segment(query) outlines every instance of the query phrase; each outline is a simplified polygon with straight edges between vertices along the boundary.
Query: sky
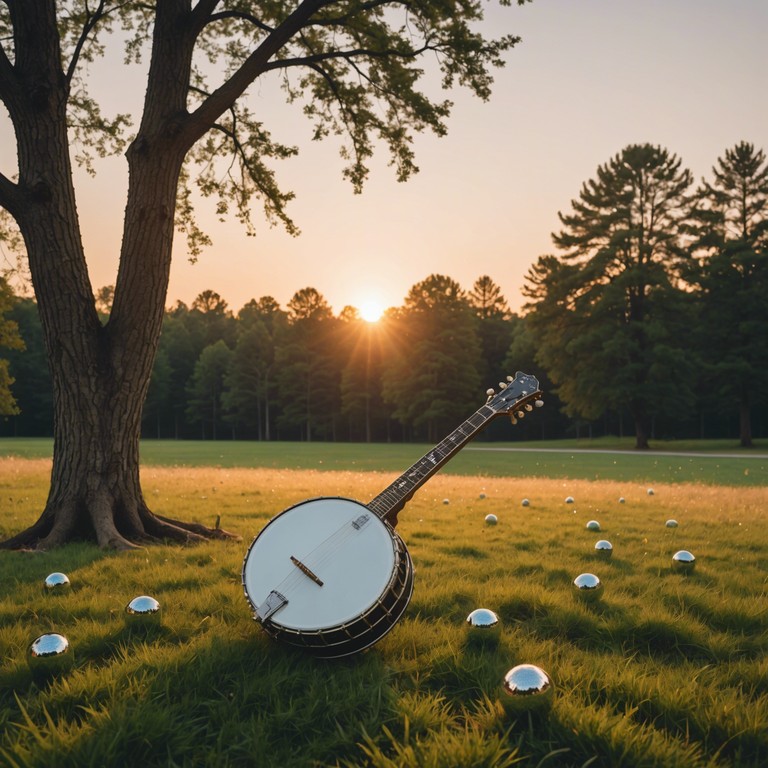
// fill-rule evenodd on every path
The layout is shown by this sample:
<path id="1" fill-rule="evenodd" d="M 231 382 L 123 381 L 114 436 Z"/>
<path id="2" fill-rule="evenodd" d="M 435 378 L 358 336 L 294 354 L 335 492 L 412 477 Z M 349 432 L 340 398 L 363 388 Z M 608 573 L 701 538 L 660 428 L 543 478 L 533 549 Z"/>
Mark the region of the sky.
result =
<path id="1" fill-rule="evenodd" d="M 176 241 L 167 306 L 181 300 L 189 305 L 202 290 L 216 290 L 235 312 L 250 299 L 270 295 L 284 306 L 295 292 L 310 286 L 321 293 L 337 313 L 347 304 L 358 308 L 400 306 L 410 287 L 434 273 L 446 274 L 468 290 L 479 276 L 488 275 L 499 285 L 511 308 L 518 312 L 525 300 L 520 291 L 527 271 L 540 255 L 555 252 L 550 235 L 558 229 L 558 211 L 568 212 L 583 183 L 596 175 L 597 168 L 631 143 L 657 143 L 679 157 L 699 183 L 725 151 L 744 140 L 768 152 L 768 101 L 765 96 L 768 67 L 768 2 L 761 0 L 536 0 L 531 4 L 504 8 L 488 2 L 485 27 L 492 34 L 517 33 L 523 41 L 506 54 L 506 67 L 495 72 L 493 94 L 487 103 L 458 90 L 448 95 L 455 103 L 446 138 L 418 135 L 413 145 L 420 174 L 399 184 L 383 149 L 373 161 L 370 179 L 359 196 L 342 177 L 338 143 L 310 141 L 310 125 L 296 105 L 289 107 L 269 81 L 257 83 L 250 93 L 253 108 L 276 139 L 299 146 L 299 156 L 275 165 L 279 184 L 297 195 L 287 210 L 302 232 L 297 238 L 268 225 L 255 209 L 258 236 L 248 238 L 238 221 L 218 223 L 205 200 L 198 209 L 213 244 L 193 265 L 187 258 L 181 238 Z M 126 177 L 124 159 L 109 159 L 95 179 L 77 172 L 78 203 L 93 289 L 115 283 Z M 93 68 L 94 93 L 105 102 L 105 111 L 122 111 L 139 104 L 144 87 L 140 71 L 123 65 L 117 53 Z M 0 114 L 0 171 L 13 172 L 13 150 L 6 118 Z"/>

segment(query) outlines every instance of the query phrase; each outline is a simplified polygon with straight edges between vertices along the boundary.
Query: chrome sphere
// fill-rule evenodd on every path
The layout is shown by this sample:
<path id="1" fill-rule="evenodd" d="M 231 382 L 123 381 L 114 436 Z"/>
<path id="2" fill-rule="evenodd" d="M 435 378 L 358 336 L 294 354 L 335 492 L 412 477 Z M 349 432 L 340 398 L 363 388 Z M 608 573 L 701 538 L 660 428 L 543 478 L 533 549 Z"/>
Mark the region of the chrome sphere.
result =
<path id="1" fill-rule="evenodd" d="M 66 574 L 59 572 L 53 572 L 46 577 L 44 581 L 44 591 L 47 593 L 61 593 L 67 590 L 71 587 L 70 581 Z"/>
<path id="2" fill-rule="evenodd" d="M 578 598 L 586 602 L 594 602 L 600 599 L 602 593 L 603 587 L 602 583 L 596 575 L 589 573 L 582 573 L 574 579 L 573 583 L 574 593 Z"/>
<path id="3" fill-rule="evenodd" d="M 134 597 L 127 605 L 125 609 L 126 621 L 131 624 L 159 624 L 161 616 L 160 613 L 160 604 L 155 598 L 145 595 Z"/>
<path id="4" fill-rule="evenodd" d="M 485 516 L 485 521 L 486 525 L 496 525 L 498 521 L 497 515 L 493 514 L 489 514 Z"/>
<path id="5" fill-rule="evenodd" d="M 554 685 L 548 674 L 538 666 L 531 664 L 521 664 L 512 668 L 505 674 L 501 688 L 501 703 L 507 711 L 514 714 L 526 711 L 537 711 L 545 709 L 551 705 L 554 693 Z"/>
<path id="6" fill-rule="evenodd" d="M 600 531 L 601 527 L 599 522 L 595 520 L 589 520 L 586 525 L 586 529 L 590 531 Z"/>
<path id="7" fill-rule="evenodd" d="M 530 502 L 528 498 L 524 498 L 521 503 L 522 505 L 522 506 L 526 507 L 529 506 Z"/>
<path id="8" fill-rule="evenodd" d="M 620 497 L 618 501 L 622 504 L 625 503 L 625 499 L 624 497 Z"/>
<path id="9" fill-rule="evenodd" d="M 696 559 L 692 553 L 686 550 L 680 550 L 673 555 L 673 565 L 676 570 L 683 572 L 690 572 L 694 570 Z"/>
<path id="10" fill-rule="evenodd" d="M 445 505 L 448 505 L 450 502 L 451 501 L 447 498 L 444 498 L 442 503 Z"/>
<path id="11" fill-rule="evenodd" d="M 676 528 L 678 527 L 678 523 L 675 519 L 670 519 L 666 521 L 665 526 L 668 528 Z"/>
<path id="12" fill-rule="evenodd" d="M 27 659 L 30 668 L 35 674 L 52 675 L 66 672 L 73 665 L 73 655 L 68 639 L 59 633 L 48 633 L 39 636 L 31 644 L 28 649 Z"/>
<path id="13" fill-rule="evenodd" d="M 573 504 L 574 502 L 574 498 L 571 496 L 569 496 L 565 498 L 565 503 L 568 504 Z"/>
<path id="14" fill-rule="evenodd" d="M 608 559 L 612 556 L 613 548 L 612 544 L 606 540 L 600 540 L 596 542 L 594 549 L 595 549 L 595 554 L 601 558 Z"/>
<path id="15" fill-rule="evenodd" d="M 467 617 L 465 623 L 468 630 L 468 639 L 475 643 L 497 642 L 501 633 L 501 623 L 497 614 L 492 610 L 485 608 L 479 608 L 472 611 Z"/>
<path id="16" fill-rule="evenodd" d="M 650 495 L 654 495 L 654 491 L 653 488 L 648 488 L 647 491 L 647 495 L 652 496 Z"/>

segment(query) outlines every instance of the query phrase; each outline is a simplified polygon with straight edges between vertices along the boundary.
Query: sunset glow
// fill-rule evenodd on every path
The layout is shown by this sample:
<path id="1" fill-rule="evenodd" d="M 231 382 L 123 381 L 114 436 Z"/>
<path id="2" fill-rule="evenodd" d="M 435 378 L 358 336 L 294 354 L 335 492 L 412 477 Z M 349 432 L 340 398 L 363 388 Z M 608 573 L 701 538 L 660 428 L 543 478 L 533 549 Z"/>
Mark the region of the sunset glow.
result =
<path id="1" fill-rule="evenodd" d="M 359 307 L 360 317 L 367 322 L 374 323 L 380 319 L 383 313 L 384 308 L 381 302 L 374 298 L 369 298 L 361 301 Z"/>

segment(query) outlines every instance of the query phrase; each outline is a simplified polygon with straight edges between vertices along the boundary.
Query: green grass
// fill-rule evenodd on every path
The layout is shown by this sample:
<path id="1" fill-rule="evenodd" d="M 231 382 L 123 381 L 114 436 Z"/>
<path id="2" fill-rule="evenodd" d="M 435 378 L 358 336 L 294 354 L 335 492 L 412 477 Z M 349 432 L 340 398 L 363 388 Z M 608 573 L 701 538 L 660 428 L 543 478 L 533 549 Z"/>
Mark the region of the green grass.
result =
<path id="1" fill-rule="evenodd" d="M 210 523 L 217 513 L 243 541 L 188 547 L 160 546 L 116 555 L 82 543 L 44 554 L 0 552 L 0 766 L 328 766 L 428 766 L 439 768 L 522 766 L 761 767 L 768 764 L 768 610 L 766 606 L 767 499 L 764 488 L 656 483 L 650 496 L 645 482 L 438 476 L 417 493 L 401 515 L 399 528 L 417 567 L 414 598 L 402 621 L 373 649 L 343 661 L 318 661 L 274 645 L 252 620 L 240 584 L 240 568 L 248 542 L 276 512 L 310 495 L 347 495 L 367 501 L 390 480 L 387 472 L 327 472 L 218 467 L 177 469 L 149 465 L 141 473 L 146 497 L 157 512 Z M 0 536 L 34 520 L 45 500 L 48 462 L 13 460 L 2 463 Z M 549 712 L 509 716 L 499 705 L 501 677 L 522 661 L 541 665 L 556 682 L 556 694 Z M 25 659 L 27 646 L 40 633 L 55 630 L 67 635 L 75 652 L 74 669 L 48 681 L 35 681 Z M 152 631 L 126 628 L 122 606 L 142 592 L 154 595 L 162 604 L 163 624 Z M 465 624 L 467 613 L 482 605 L 498 612 L 504 629 L 497 645 L 471 645 Z M 573 598 L 571 580 L 581 571 L 597 572 L 605 586 L 603 600 L 588 606 Z M 62 595 L 42 595 L 42 580 L 54 569 L 69 574 L 73 589 Z M 671 569 L 671 554 L 682 547 L 697 555 L 697 570 L 686 576 Z M 595 539 L 608 538 L 615 547 L 611 561 L 595 560 Z M 600 535 L 584 529 L 590 518 L 602 522 Z M 491 511 L 500 519 L 494 528 L 483 523 Z M 680 521 L 677 530 L 664 527 L 670 516 Z"/>
<path id="2" fill-rule="evenodd" d="M 768 486 L 768 445 L 760 442 L 751 450 L 739 449 L 729 441 L 688 441 L 676 443 L 657 443 L 657 449 L 647 452 L 632 451 L 630 439 L 607 439 L 506 444 L 473 441 L 440 471 L 447 474 L 510 477 L 555 477 L 581 479 L 679 483 L 684 482 L 740 486 Z M 399 474 L 428 451 L 431 445 L 397 444 L 145 440 L 141 445 L 142 461 L 145 466 L 204 466 L 331 470 L 384 471 Z M 52 455 L 52 443 L 49 439 L 1 438 L 0 457 L 46 458 Z"/>

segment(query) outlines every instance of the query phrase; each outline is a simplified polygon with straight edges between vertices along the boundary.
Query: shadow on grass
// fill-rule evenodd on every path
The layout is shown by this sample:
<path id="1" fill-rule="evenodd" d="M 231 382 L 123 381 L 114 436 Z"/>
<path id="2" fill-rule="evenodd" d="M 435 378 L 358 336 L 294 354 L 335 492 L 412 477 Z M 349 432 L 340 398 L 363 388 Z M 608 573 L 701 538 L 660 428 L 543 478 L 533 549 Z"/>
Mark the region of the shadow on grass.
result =
<path id="1" fill-rule="evenodd" d="M 63 546 L 52 551 L 16 551 L 0 550 L 0 596 L 9 595 L 21 585 L 39 583 L 42 593 L 45 577 L 54 571 L 69 574 L 103 560 L 122 557 L 122 553 L 116 553 L 101 549 L 94 544 L 83 542 L 77 542 Z"/>

